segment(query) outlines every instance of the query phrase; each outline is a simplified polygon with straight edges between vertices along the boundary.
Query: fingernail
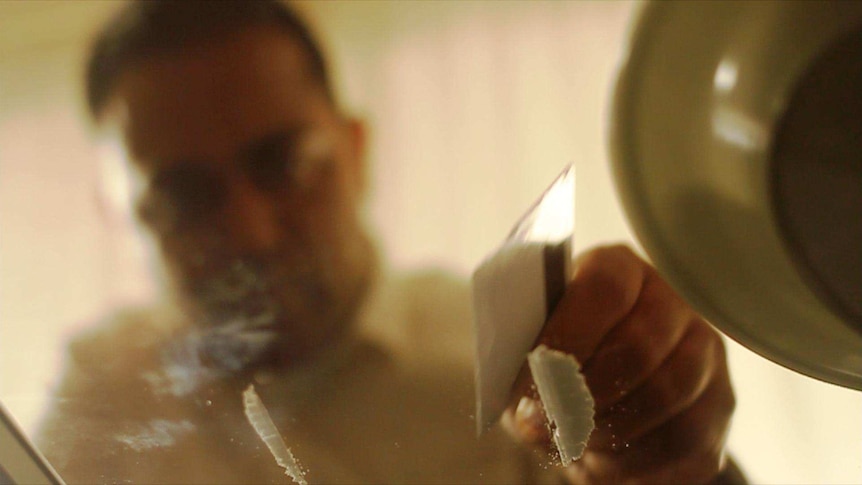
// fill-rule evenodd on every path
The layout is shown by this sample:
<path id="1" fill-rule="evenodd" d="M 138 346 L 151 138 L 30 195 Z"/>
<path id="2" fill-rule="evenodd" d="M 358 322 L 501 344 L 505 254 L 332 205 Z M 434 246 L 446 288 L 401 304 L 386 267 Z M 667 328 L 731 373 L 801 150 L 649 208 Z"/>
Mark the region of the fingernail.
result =
<path id="1" fill-rule="evenodd" d="M 545 426 L 545 420 L 543 411 L 539 405 L 535 400 L 528 397 L 522 397 L 519 402 L 515 414 L 516 422 L 521 426 L 527 426 L 533 429 L 540 429 Z"/>

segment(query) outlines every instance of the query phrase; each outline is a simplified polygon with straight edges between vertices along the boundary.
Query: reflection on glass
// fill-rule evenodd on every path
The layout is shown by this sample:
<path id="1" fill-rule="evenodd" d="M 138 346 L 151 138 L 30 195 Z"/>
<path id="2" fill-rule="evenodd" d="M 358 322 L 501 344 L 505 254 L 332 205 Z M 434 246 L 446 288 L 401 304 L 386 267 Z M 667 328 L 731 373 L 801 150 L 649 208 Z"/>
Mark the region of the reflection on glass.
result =
<path id="1" fill-rule="evenodd" d="M 315 483 L 492 482 L 527 479 L 554 473 L 539 467 L 540 459 L 496 432 L 478 443 L 472 435 L 472 371 L 469 360 L 470 320 L 464 287 L 446 275 L 390 277 L 381 272 L 376 250 L 361 218 L 364 166 L 361 125 L 338 110 L 325 67 L 302 22 L 278 2 L 197 3 L 133 3 L 96 39 L 86 71 L 87 106 L 102 141 L 107 201 L 134 220 L 148 240 L 160 278 L 159 301 L 111 311 L 101 322 L 73 335 L 67 349 L 63 373 L 36 437 L 42 450 L 67 481 L 74 483 L 283 483 L 287 479 L 279 465 L 294 456 L 308 480 Z M 246 415 L 251 385 L 268 407 L 268 420 L 258 412 Z M 393 351 L 393 336 L 368 328 L 380 323 L 399 332 L 403 351 Z M 268 446 L 282 439 L 290 451 L 275 447 L 279 461 L 273 460 Z"/>
<path id="2" fill-rule="evenodd" d="M 585 244 L 628 237 L 607 178 L 601 130 L 608 87 L 630 7 L 624 3 L 311 3 L 298 6 L 316 14 L 334 49 L 330 61 L 346 74 L 322 90 L 292 36 L 220 32 L 213 44 L 138 57 L 104 96 L 90 96 L 97 120 L 80 118 L 82 65 L 89 38 L 123 4 L 84 2 L 0 2 L 0 18 L 9 19 L 0 33 L 0 299 L 1 400 L 70 483 L 290 483 L 244 415 L 243 390 L 253 384 L 284 441 L 312 483 L 560 482 L 551 455 L 523 448 L 497 428 L 477 442 L 475 435 L 471 311 L 464 279 L 444 270 L 398 273 L 386 263 L 444 262 L 464 276 L 566 160 L 578 159 L 585 203 L 578 219 Z M 765 446 L 758 426 L 780 411 L 759 414 L 741 440 L 778 455 L 806 440 L 777 438 Z M 757 452 L 755 465 L 782 470 L 843 468 L 803 459 L 770 462 Z M 371 131 L 346 116 L 335 100 L 374 117 Z M 381 245 L 365 225 L 372 219 Z"/>

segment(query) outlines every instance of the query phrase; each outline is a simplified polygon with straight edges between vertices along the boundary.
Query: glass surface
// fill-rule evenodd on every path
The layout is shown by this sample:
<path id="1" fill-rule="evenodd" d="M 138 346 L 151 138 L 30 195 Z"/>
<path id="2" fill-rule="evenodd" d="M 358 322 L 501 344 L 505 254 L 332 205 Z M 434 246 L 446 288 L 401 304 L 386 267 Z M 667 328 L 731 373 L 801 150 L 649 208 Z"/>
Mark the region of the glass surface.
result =
<path id="1" fill-rule="evenodd" d="M 216 216 L 227 198 L 247 189 L 264 194 L 287 193 L 296 201 L 329 183 L 327 130 L 283 129 L 214 171 L 183 158 L 184 167 L 160 170 L 144 210 L 132 209 L 140 178 L 124 169 L 127 153 L 114 134 L 99 131 L 85 113 L 82 78 L 85 55 L 93 33 L 119 6 L 118 2 L 82 1 L 0 2 L 0 314 L 0 400 L 24 432 L 61 470 L 76 462 L 75 482 L 198 482 L 291 483 L 243 413 L 243 392 L 251 382 L 309 482 L 407 483 L 417 476 L 468 483 L 506 481 L 522 472 L 523 451 L 497 434 L 478 442 L 475 437 L 469 294 L 464 279 L 567 162 L 578 162 L 578 251 L 609 240 L 634 242 L 617 202 L 606 162 L 606 105 L 632 5 L 625 2 L 299 2 L 317 27 L 335 74 L 334 87 L 344 111 L 366 120 L 365 175 L 355 194 L 363 200 L 358 220 L 379 258 L 379 270 L 357 319 L 371 342 L 340 339 L 298 372 L 282 372 L 270 361 L 273 343 L 290 340 L 270 325 L 290 305 L 272 282 L 287 278 L 279 265 L 257 253 L 229 258 L 200 292 L 208 297 L 222 325 L 188 329 L 170 299 L 170 279 L 148 227 L 175 232 L 227 223 Z M 845 431 L 859 424 L 859 397 L 791 374 L 729 343 L 739 403 L 729 447 L 753 481 L 862 482 L 860 442 Z M 291 260 L 290 267 L 317 268 L 318 254 L 305 253 Z M 310 225 L 346 215 L 316 216 L 316 206 L 302 212 Z M 326 281 L 349 281 L 349 270 L 330 270 Z M 320 286 L 297 284 L 301 292 L 319 297 Z M 213 147 L 234 133 L 210 133 Z M 263 90 L 239 83 L 246 95 L 264 95 Z M 179 111 L 164 122 L 186 127 Z M 321 297 L 320 312 L 339 310 Z M 58 410 L 78 417 L 73 420 L 56 419 Z M 362 249 L 343 247 L 345 260 Z M 528 454 L 526 459 L 547 463 L 547 457 Z M 243 97 L 234 90 L 222 102 Z M 238 173 L 250 184 L 234 185 Z"/>

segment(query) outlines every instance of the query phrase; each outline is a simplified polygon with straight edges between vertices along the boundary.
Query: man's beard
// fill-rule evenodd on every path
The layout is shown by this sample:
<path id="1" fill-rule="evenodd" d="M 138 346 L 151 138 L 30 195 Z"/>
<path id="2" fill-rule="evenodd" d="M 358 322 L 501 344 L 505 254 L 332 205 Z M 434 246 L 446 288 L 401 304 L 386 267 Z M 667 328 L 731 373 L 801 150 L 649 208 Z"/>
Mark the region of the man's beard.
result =
<path id="1" fill-rule="evenodd" d="M 191 380 L 206 380 L 204 374 L 234 373 L 264 366 L 288 366 L 313 359 L 316 354 L 338 343 L 352 331 L 358 313 L 376 274 L 378 259 L 372 243 L 364 231 L 357 231 L 337 248 L 330 244 L 304 244 L 301 252 L 291 248 L 259 254 L 231 257 L 218 266 L 202 261 L 206 268 L 203 277 L 183 279 L 181 273 L 175 275 L 174 282 L 180 305 L 192 322 L 171 345 L 164 355 L 166 371 L 172 368 L 187 377 L 189 368 L 199 368 L 205 372 Z"/>

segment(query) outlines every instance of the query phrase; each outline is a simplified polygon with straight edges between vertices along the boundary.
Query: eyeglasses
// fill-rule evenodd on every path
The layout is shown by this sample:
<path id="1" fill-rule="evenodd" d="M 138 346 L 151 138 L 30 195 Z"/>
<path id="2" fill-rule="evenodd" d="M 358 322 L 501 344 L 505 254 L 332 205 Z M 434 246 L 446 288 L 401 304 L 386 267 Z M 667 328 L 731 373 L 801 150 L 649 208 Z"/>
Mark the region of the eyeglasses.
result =
<path id="1" fill-rule="evenodd" d="M 280 131 L 269 134 L 251 143 L 240 151 L 233 164 L 225 165 L 196 161 L 177 163 L 157 171 L 151 180 L 139 207 L 139 216 L 148 223 L 155 224 L 169 222 L 173 225 L 204 220 L 225 208 L 229 201 L 231 177 L 242 176 L 257 190 L 271 196 L 288 196 L 302 194 L 314 185 L 325 167 L 333 161 L 335 153 L 334 137 L 328 132 L 305 131 Z"/>

